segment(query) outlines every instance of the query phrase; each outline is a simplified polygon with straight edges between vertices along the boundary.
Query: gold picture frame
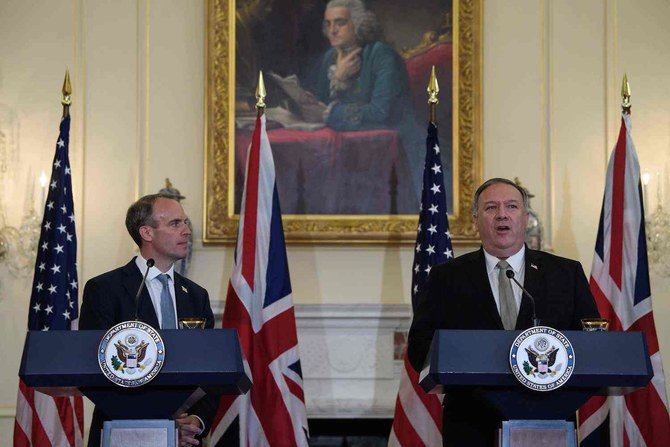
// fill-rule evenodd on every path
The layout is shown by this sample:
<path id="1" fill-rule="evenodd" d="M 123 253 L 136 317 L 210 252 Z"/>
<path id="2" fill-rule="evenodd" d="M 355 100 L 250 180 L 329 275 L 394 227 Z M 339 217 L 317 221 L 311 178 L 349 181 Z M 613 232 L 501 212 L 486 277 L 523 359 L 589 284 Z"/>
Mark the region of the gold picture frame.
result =
<path id="1" fill-rule="evenodd" d="M 235 52 L 235 0 L 209 0 L 207 4 L 206 57 L 204 194 L 203 207 L 203 240 L 205 244 L 232 244 L 236 241 L 239 216 L 234 213 L 234 180 L 235 170 L 233 165 L 234 133 L 235 88 L 234 62 Z M 453 0 L 453 136 L 454 163 L 453 168 L 453 211 L 449 217 L 450 228 L 455 244 L 469 244 L 478 238 L 472 219 L 473 193 L 482 180 L 482 0 Z M 416 237 L 417 214 L 386 215 L 309 215 L 283 215 L 285 238 L 288 243 L 346 244 L 393 243 L 412 243 Z"/>

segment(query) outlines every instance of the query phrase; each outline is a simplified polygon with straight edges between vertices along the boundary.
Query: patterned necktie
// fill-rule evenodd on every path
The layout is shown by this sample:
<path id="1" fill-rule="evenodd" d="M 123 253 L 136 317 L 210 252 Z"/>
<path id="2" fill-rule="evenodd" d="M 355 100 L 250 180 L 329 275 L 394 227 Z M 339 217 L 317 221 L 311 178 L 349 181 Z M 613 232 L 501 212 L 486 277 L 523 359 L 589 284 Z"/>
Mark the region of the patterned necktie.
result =
<path id="1" fill-rule="evenodd" d="M 518 312 L 516 302 L 510 281 L 506 276 L 506 272 L 510 265 L 505 261 L 502 260 L 498 262 L 497 266 L 499 270 L 498 276 L 499 288 L 500 311 L 501 319 L 506 330 L 513 330 L 515 329 Z"/>
<path id="2" fill-rule="evenodd" d="M 171 296 L 169 286 L 169 276 L 166 274 L 161 274 L 156 278 L 161 282 L 163 287 L 161 293 L 160 299 L 161 315 L 162 324 L 160 329 L 176 329 L 175 320 L 175 314 Z"/>

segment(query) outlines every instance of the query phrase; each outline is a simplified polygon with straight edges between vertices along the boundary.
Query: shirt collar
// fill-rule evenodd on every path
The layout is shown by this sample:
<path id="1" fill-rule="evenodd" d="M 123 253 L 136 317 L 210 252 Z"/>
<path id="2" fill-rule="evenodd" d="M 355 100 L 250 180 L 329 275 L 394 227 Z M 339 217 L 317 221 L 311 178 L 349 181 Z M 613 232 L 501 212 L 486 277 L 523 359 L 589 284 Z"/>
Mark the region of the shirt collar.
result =
<path id="1" fill-rule="evenodd" d="M 511 256 L 506 259 L 506 260 L 516 275 L 520 274 L 522 268 L 524 264 L 525 256 L 525 243 L 518 252 Z M 488 253 L 485 249 L 481 249 L 484 251 L 487 273 L 490 274 L 496 267 L 500 259 Z"/>
<path id="2" fill-rule="evenodd" d="M 171 265 L 170 269 L 165 272 L 161 272 L 155 265 L 150 268 L 147 276 L 147 280 L 153 280 L 159 275 L 164 273 L 168 275 L 174 284 L 174 265 Z M 141 274 L 144 275 L 147 269 L 146 263 L 146 259 L 138 252 L 135 262 L 140 271 Z"/>

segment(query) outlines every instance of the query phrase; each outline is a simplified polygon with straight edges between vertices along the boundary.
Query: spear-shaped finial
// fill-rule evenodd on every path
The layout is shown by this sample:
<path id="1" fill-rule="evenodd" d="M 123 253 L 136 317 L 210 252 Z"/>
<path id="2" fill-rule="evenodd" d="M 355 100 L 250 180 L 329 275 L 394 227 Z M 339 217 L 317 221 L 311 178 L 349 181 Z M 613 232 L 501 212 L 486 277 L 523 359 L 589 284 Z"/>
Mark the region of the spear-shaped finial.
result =
<path id="1" fill-rule="evenodd" d="M 62 105 L 66 106 L 70 106 L 72 102 L 71 97 L 72 89 L 70 80 L 69 71 L 67 68 L 63 84 L 62 91 Z"/>
<path id="2" fill-rule="evenodd" d="M 434 123 L 436 122 L 437 105 L 439 101 L 438 97 L 439 89 L 435 71 L 435 67 L 433 64 L 431 72 L 429 83 L 427 88 L 428 96 L 429 96 L 428 103 L 430 106 L 430 121 Z"/>
<path id="3" fill-rule="evenodd" d="M 623 78 L 621 91 L 622 99 L 622 108 L 624 112 L 628 113 L 630 112 L 631 104 L 630 100 L 631 96 L 631 91 L 629 83 L 626 74 L 624 74 Z"/>
<path id="4" fill-rule="evenodd" d="M 266 91 L 264 83 L 262 71 L 259 71 L 259 78 L 255 96 L 257 100 L 256 107 L 259 115 L 262 114 L 266 106 L 264 100 L 266 96 Z"/>
<path id="5" fill-rule="evenodd" d="M 427 91 L 429 95 L 428 104 L 436 104 L 440 101 L 438 99 L 439 87 L 436 76 L 435 70 L 435 66 L 433 64 L 431 71 L 430 79 L 428 84 Z"/>

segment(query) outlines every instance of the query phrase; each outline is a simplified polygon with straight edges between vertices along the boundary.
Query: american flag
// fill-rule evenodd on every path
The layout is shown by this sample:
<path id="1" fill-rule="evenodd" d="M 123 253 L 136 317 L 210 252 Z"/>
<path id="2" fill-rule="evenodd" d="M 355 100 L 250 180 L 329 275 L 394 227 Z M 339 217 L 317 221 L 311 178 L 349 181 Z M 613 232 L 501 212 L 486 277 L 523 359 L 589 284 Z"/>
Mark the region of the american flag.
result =
<path id="1" fill-rule="evenodd" d="M 233 271 L 231 275 L 223 317 L 223 327 L 237 329 L 245 359 L 245 367 L 252 378 L 253 386 L 247 395 L 223 397 L 213 423 L 211 435 L 211 446 L 307 446 L 308 430 L 295 319 L 288 266 L 278 194 L 276 186 L 274 164 L 265 124 L 265 115 L 257 119 L 247 159 L 246 174 Z"/>
<path id="2" fill-rule="evenodd" d="M 422 291 L 432 267 L 453 258 L 453 251 L 447 216 L 446 197 L 436 125 L 429 122 L 423 180 L 423 185 L 413 267 L 412 284 L 412 303 L 414 308 L 418 294 Z M 405 352 L 392 429 L 389 439 L 388 446 L 442 446 L 442 410 L 441 399 L 438 395 L 425 393 L 418 383 L 418 374 L 412 367 Z"/>
<path id="3" fill-rule="evenodd" d="M 619 136 L 613 154 L 610 158 L 590 280 L 590 289 L 596 300 L 601 316 L 610 320 L 610 330 L 623 331 L 642 331 L 645 336 L 654 373 L 651 383 L 644 388 L 622 397 L 593 397 L 579 410 L 580 442 L 581 447 L 602 446 L 630 446 L 665 447 L 670 446 L 670 425 L 664 375 L 652 310 L 639 162 L 632 140 L 630 114 L 624 111 Z"/>
<path id="4" fill-rule="evenodd" d="M 76 267 L 77 244 L 76 239 L 70 163 L 68 154 L 70 119 L 68 114 L 61 121 L 42 224 L 31 292 L 28 326 L 28 330 L 70 330 L 73 321 L 78 318 L 78 279 Z M 35 446 L 79 446 L 83 444 L 83 403 L 81 397 L 52 397 L 33 390 L 20 381 L 17 402 L 14 432 L 14 447 Z"/>

